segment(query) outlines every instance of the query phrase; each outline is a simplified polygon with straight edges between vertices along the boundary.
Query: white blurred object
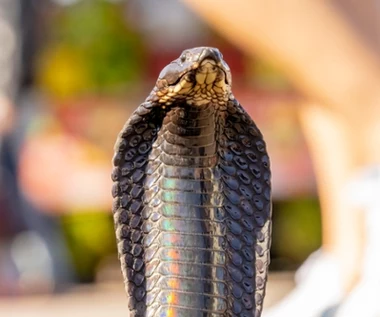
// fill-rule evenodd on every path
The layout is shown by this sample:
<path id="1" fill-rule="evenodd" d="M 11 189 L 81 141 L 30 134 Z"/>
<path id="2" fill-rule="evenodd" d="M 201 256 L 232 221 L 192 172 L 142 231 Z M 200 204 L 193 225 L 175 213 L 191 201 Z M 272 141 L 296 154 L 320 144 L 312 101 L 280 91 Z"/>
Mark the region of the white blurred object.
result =
<path id="1" fill-rule="evenodd" d="M 355 317 L 359 316 L 368 317 L 380 317 L 380 303 L 379 299 L 380 289 L 380 166 L 376 166 L 363 171 L 356 180 L 349 184 L 346 194 L 353 204 L 364 209 L 366 220 L 366 247 L 364 257 L 361 280 L 359 283 L 337 311 L 336 317 Z"/>
<path id="2" fill-rule="evenodd" d="M 19 34 L 20 30 L 18 26 L 19 22 L 20 0 L 0 0 L 0 43 L 2 43 L 0 51 L 0 93 L 8 98 L 13 98 L 16 92 L 16 89 L 19 78 L 19 64 L 21 56 L 20 47 L 20 41 Z"/>
<path id="3" fill-rule="evenodd" d="M 131 0 L 127 2 L 127 9 L 126 13 L 128 22 L 133 24 L 143 32 L 147 44 L 156 50 L 165 51 L 177 50 L 201 43 L 207 37 L 208 32 L 200 18 L 194 13 L 187 8 L 184 4 L 177 0 L 167 0 L 163 1 L 151 0 Z"/>
<path id="4" fill-rule="evenodd" d="M 72 5 L 78 2 L 80 0 L 51 0 L 54 2 L 60 5 L 67 6 Z"/>
<path id="5" fill-rule="evenodd" d="M 338 267 L 335 260 L 329 255 L 320 250 L 318 250 L 311 255 L 299 269 L 296 273 L 296 286 L 294 290 L 279 303 L 263 312 L 263 317 L 283 317 L 287 316 L 298 317 L 318 317 L 328 308 L 335 305 L 341 300 L 343 293 Z"/>
<path id="6" fill-rule="evenodd" d="M 19 281 L 20 287 L 23 292 L 52 292 L 54 288 L 54 280 L 53 263 L 45 242 L 36 232 L 29 231 L 18 234 L 12 243 L 11 248 L 11 255 L 19 274 Z"/>

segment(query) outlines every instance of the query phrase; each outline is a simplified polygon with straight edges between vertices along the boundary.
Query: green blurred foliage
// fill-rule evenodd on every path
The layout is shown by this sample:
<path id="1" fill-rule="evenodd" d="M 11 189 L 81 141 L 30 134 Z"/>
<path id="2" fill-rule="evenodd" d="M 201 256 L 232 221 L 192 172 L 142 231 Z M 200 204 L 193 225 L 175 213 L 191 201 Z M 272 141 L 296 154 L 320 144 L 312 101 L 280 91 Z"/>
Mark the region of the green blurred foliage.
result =
<path id="1" fill-rule="evenodd" d="M 312 198 L 299 198 L 294 200 L 284 201 L 279 201 L 274 203 L 273 223 L 272 236 L 273 234 L 272 247 L 272 269 L 293 269 L 306 259 L 309 254 L 321 246 L 321 220 L 319 204 L 317 200 Z"/>
<path id="2" fill-rule="evenodd" d="M 40 86 L 51 95 L 58 97 L 72 97 L 80 94 L 99 93 L 114 93 L 124 89 L 126 85 L 138 81 L 143 73 L 144 50 L 140 36 L 128 26 L 123 14 L 125 8 L 120 4 L 107 2 L 103 0 L 83 0 L 72 6 L 68 6 L 57 13 L 57 17 L 51 22 L 50 40 L 45 48 L 41 53 L 38 63 L 37 75 Z"/>
<path id="3" fill-rule="evenodd" d="M 111 213 L 106 212 L 81 212 L 66 214 L 61 218 L 63 230 L 65 234 L 66 240 L 79 281 L 84 282 L 93 282 L 98 265 L 104 257 L 110 254 L 114 254 L 116 259 L 116 246 L 113 222 Z"/>

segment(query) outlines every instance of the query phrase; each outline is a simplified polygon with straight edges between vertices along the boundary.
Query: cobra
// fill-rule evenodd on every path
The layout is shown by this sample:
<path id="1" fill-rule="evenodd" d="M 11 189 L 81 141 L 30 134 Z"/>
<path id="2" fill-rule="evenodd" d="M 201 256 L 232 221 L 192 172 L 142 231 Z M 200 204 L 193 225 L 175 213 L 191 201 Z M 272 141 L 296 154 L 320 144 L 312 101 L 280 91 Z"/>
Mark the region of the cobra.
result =
<path id="1" fill-rule="evenodd" d="M 114 198 L 113 209 L 119 257 L 129 303 L 130 316 L 192 316 L 261 316 L 268 270 L 271 227 L 271 192 L 269 159 L 263 137 L 256 125 L 232 94 L 230 69 L 217 48 L 197 47 L 186 51 L 162 70 L 155 86 L 145 101 L 138 106 L 121 131 L 116 142 L 112 176 L 114 183 L 112 192 Z"/>

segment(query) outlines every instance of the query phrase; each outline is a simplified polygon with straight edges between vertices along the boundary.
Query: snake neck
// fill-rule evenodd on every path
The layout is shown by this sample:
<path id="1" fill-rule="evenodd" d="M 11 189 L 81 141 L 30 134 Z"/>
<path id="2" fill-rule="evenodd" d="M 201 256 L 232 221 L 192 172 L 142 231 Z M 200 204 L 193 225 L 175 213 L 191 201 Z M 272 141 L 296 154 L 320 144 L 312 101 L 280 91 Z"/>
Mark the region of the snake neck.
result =
<path id="1" fill-rule="evenodd" d="M 226 260 L 224 245 L 225 226 L 222 222 L 223 218 L 221 189 L 216 170 L 217 156 L 218 113 L 213 104 L 194 107 L 189 106 L 172 108 L 164 118 L 162 127 L 154 144 L 149 164 L 155 172 L 147 176 L 145 184 L 147 205 L 144 211 L 145 248 L 147 295 L 147 316 L 189 316 L 193 314 L 205 316 L 225 310 L 227 306 L 227 287 L 224 282 L 226 272 L 223 266 Z"/>
<path id="2" fill-rule="evenodd" d="M 213 167 L 216 163 L 216 141 L 219 128 L 217 121 L 217 112 L 216 107 L 210 103 L 200 106 L 184 106 L 172 108 L 166 115 L 163 121 L 163 126 L 156 143 L 160 146 L 161 152 L 161 158 L 164 163 L 171 166 L 182 166 L 198 168 L 203 167 Z"/>

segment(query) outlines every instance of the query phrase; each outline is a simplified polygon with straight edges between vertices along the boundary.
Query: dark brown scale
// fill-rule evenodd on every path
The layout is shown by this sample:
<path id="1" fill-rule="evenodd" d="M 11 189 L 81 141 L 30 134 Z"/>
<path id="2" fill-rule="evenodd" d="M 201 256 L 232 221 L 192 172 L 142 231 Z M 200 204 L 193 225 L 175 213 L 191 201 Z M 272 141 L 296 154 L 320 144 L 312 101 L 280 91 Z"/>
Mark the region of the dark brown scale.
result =
<path id="1" fill-rule="evenodd" d="M 205 316 L 209 317 L 236 316 L 257 317 L 261 315 L 269 261 L 271 202 L 269 160 L 263 139 L 258 129 L 236 100 L 232 100 L 223 105 L 208 103 L 196 106 L 189 105 L 181 101 L 162 108 L 155 93 L 164 86 L 157 86 L 145 103 L 139 106 L 121 132 L 115 149 L 112 194 L 114 198 L 113 208 L 120 259 L 129 298 L 130 316 Z"/>

